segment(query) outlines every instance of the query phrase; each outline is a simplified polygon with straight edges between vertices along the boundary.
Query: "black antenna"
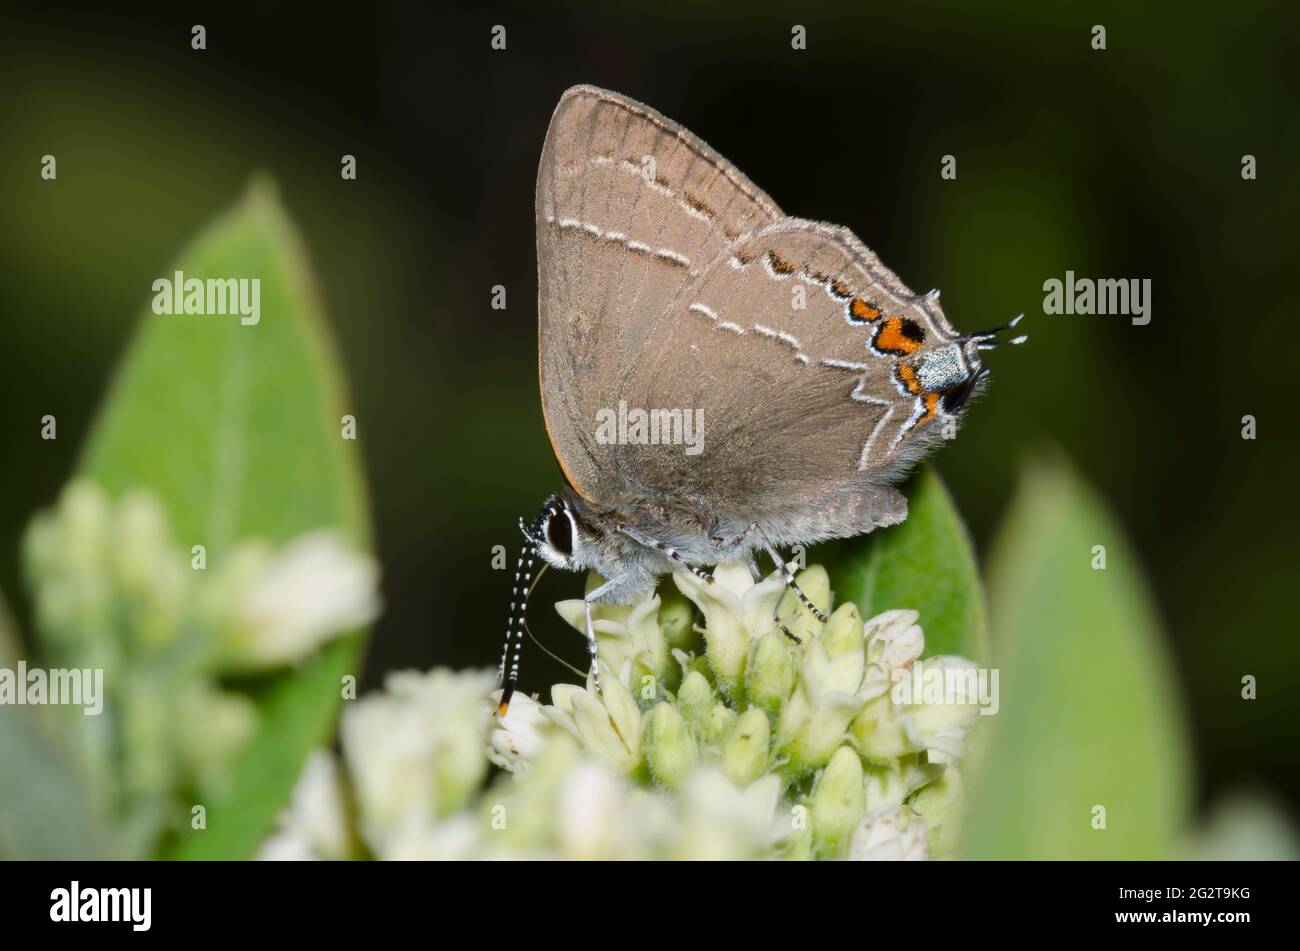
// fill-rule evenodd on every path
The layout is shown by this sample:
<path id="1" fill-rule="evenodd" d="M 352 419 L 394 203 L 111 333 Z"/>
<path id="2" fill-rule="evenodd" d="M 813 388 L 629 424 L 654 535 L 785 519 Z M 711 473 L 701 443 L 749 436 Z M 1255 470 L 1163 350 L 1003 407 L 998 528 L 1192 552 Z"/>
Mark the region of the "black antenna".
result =
<path id="1" fill-rule="evenodd" d="M 502 691 L 498 709 L 498 716 L 505 717 L 517 685 L 520 656 L 526 629 L 526 614 L 528 597 L 535 585 L 532 574 L 536 552 L 531 535 L 525 532 L 528 538 L 522 548 L 517 564 L 506 637 L 499 669 L 499 675 Z"/>
<path id="2" fill-rule="evenodd" d="M 1027 335 L 1021 335 L 1009 340 L 992 340 L 998 334 L 1013 329 L 1024 317 L 1023 312 L 1006 324 L 980 331 L 960 335 L 962 339 L 977 341 L 977 348 L 982 350 L 993 349 L 1001 345 L 1008 344 L 1016 345 L 1024 343 L 1028 339 Z"/>

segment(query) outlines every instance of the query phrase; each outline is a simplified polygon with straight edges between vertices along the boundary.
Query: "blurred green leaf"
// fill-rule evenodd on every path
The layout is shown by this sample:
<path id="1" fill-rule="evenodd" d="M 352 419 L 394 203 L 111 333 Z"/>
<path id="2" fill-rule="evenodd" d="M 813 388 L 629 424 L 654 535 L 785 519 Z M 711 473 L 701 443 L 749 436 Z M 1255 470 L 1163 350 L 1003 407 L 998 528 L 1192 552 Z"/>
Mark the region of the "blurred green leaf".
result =
<path id="1" fill-rule="evenodd" d="M 988 657 L 984 598 L 973 547 L 965 527 L 939 475 L 926 465 L 901 488 L 909 502 L 909 514 L 903 524 L 875 531 L 864 539 L 851 539 L 822 546 L 811 559 L 827 565 L 838 602 L 850 600 L 856 603 L 865 619 L 894 608 L 917 610 L 925 637 L 926 655 L 955 654 L 980 662 Z"/>
<path id="2" fill-rule="evenodd" d="M 990 590 L 995 626 L 994 650 L 1000 667 L 1000 711 L 980 728 L 986 731 L 974 762 L 964 854 L 970 858 L 1027 859 L 1148 859 L 1172 857 L 1184 828 L 1190 798 L 1187 740 L 1155 614 L 1135 557 L 1113 517 L 1064 462 L 1038 463 L 1027 469 L 990 561 Z M 1095 808 L 1105 809 L 1105 830 L 1093 829 Z M 1094 569 L 1098 546 L 1104 546 L 1105 569 Z"/>
<path id="3" fill-rule="evenodd" d="M 5 705 L 0 705 L 0 860 L 100 859 L 103 842 L 95 831 L 81 784 L 66 750 L 61 747 L 56 729 L 57 722 L 49 708 Z M 0 668 L 15 670 L 23 654 L 2 598 L 0 598 Z"/>
<path id="4" fill-rule="evenodd" d="M 158 316 L 147 310 L 90 439 L 80 470 L 116 494 L 141 485 L 161 495 L 183 548 L 205 544 L 209 571 L 241 540 L 258 536 L 278 543 L 321 526 L 335 526 L 361 548 L 369 542 L 363 482 L 354 443 L 341 439 L 340 416 L 355 410 L 346 404 L 342 377 L 300 242 L 268 182 L 255 181 L 244 198 L 200 235 L 175 265 L 185 278 L 260 278 L 260 323 L 243 325 L 238 316 Z M 228 787 L 204 794 L 208 828 L 181 840 L 177 856 L 247 857 L 274 824 L 310 747 L 328 741 L 340 702 L 340 675 L 357 672 L 362 636 L 356 632 L 332 644 L 306 668 L 283 674 L 260 694 L 261 729 L 235 768 Z M 177 821 L 189 830 L 189 813 Z"/>

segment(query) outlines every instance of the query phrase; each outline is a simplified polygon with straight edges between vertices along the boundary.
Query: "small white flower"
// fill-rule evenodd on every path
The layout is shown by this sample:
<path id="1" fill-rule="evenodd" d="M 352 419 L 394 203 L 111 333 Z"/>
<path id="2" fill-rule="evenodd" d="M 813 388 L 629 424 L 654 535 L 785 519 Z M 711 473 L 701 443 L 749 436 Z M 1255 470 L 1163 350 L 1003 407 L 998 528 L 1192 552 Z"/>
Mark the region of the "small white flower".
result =
<path id="1" fill-rule="evenodd" d="M 258 857 L 265 860 L 344 859 L 349 851 L 348 829 L 337 762 L 332 754 L 324 750 L 315 750 L 308 757 L 293 791 L 289 808 L 281 817 L 279 831 L 263 844 Z"/>
<path id="2" fill-rule="evenodd" d="M 409 817 L 406 825 L 397 827 L 392 837 L 392 844 L 383 858 L 392 861 L 457 861 L 479 859 L 482 848 L 479 821 L 471 813 L 463 812 L 432 821 L 425 817 Z"/>
<path id="3" fill-rule="evenodd" d="M 859 650 L 849 651 L 831 659 L 818 639 L 804 644 L 800 671 L 796 689 L 782 712 L 778 727 L 778 736 L 781 748 L 787 750 L 796 762 L 810 766 L 825 764 L 844 739 L 849 723 L 864 705 L 857 695 L 864 672 L 863 652 Z"/>
<path id="4" fill-rule="evenodd" d="M 857 828 L 850 843 L 847 859 L 860 861 L 896 860 L 923 860 L 929 858 L 926 843 L 926 822 L 914 817 L 907 822 L 900 807 L 890 807 L 865 816 Z"/>
<path id="5" fill-rule="evenodd" d="M 362 836 L 378 857 L 388 858 L 405 851 L 404 841 L 412 836 L 428 839 L 440 819 L 462 807 L 479 786 L 489 766 L 484 753 L 488 729 L 483 702 L 496 680 L 494 671 L 454 672 L 440 668 L 425 674 L 408 671 L 388 675 L 384 692 L 372 695 L 346 708 L 340 730 L 343 753 L 360 811 Z"/>
<path id="6" fill-rule="evenodd" d="M 721 773 L 712 769 L 702 768 L 695 771 L 683 785 L 681 804 L 681 817 L 678 822 L 672 854 L 672 858 L 698 860 L 723 860 L 767 855 L 774 844 L 787 831 L 775 817 L 782 790 L 781 780 L 774 774 L 768 774 L 742 790 Z"/>
<path id="7" fill-rule="evenodd" d="M 714 584 L 708 584 L 692 573 L 676 572 L 673 577 L 678 588 L 699 607 L 704 616 L 706 649 L 710 664 L 723 682 L 735 682 L 742 674 L 750 642 L 774 628 L 774 611 L 786 587 L 779 572 L 775 572 L 763 581 L 755 583 L 747 567 L 735 564 L 719 565 L 713 572 Z"/>
<path id="8" fill-rule="evenodd" d="M 228 637 L 229 651 L 235 662 L 254 667 L 276 666 L 300 660 L 329 639 L 372 621 L 379 614 L 378 569 L 374 559 L 351 548 L 333 530 L 322 530 L 295 539 L 273 556 L 262 551 L 247 554 L 239 570 L 240 580 L 235 608 L 229 618 Z"/>
<path id="9" fill-rule="evenodd" d="M 598 652 L 602 670 L 620 670 L 628 659 L 638 660 L 657 676 L 661 676 L 668 664 L 670 653 L 658 621 L 658 613 L 661 602 L 657 593 L 630 609 L 617 606 L 598 605 L 593 612 L 593 628 L 597 638 Z M 586 606 L 583 600 L 575 599 L 556 603 L 556 610 L 565 621 L 585 636 L 586 628 Z"/>
<path id="10" fill-rule="evenodd" d="M 915 610 L 889 610 L 868 620 L 864 625 L 868 666 L 866 677 L 867 681 L 891 684 L 898 672 L 908 669 L 923 653 L 925 641 L 921 627 L 916 623 L 920 615 Z"/>
<path id="11" fill-rule="evenodd" d="M 526 771 L 529 760 L 537 756 L 544 745 L 549 724 L 542 704 L 522 693 L 516 693 L 504 718 L 492 715 L 499 705 L 501 689 L 491 694 L 490 707 L 486 711 L 492 725 L 487 752 L 490 761 L 501 768 L 520 774 Z"/>
<path id="12" fill-rule="evenodd" d="M 568 684 L 555 684 L 552 689 L 553 704 L 542 711 L 547 718 L 579 740 L 585 748 L 628 773 L 641 761 L 641 740 L 642 716 L 626 685 L 620 677 L 607 677 L 602 680 L 602 690 L 598 694 L 592 685 L 586 688 Z M 625 675 L 631 665 L 625 663 Z"/>
<path id="13" fill-rule="evenodd" d="M 910 703 L 901 708 L 900 722 L 913 748 L 927 750 L 929 762 L 948 764 L 956 763 L 963 753 L 966 737 L 979 717 L 977 681 L 978 670 L 972 662 L 961 657 L 943 655 L 926 659 L 919 668 L 923 686 L 920 696 L 909 696 Z M 934 703 L 926 693 L 930 682 L 946 687 Z M 948 685 L 953 688 L 949 696 Z M 903 686 L 908 682 L 904 675 Z"/>
<path id="14" fill-rule="evenodd" d="M 628 857 L 630 842 L 635 832 L 637 821 L 645 821 L 647 816 L 639 816 L 628 808 L 629 789 L 625 780 L 604 764 L 587 760 L 580 763 L 563 781 L 558 801 L 557 835 L 560 852 L 567 859 L 605 859 Z"/>

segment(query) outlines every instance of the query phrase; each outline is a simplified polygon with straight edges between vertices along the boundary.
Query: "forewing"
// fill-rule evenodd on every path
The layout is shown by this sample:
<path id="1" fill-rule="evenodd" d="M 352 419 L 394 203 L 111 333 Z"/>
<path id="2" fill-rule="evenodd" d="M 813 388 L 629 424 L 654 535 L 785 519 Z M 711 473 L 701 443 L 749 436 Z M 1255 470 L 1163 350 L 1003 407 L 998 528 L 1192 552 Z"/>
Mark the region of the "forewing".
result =
<path id="1" fill-rule="evenodd" d="M 650 108 L 613 92 L 582 85 L 566 92 L 552 117 L 539 169 L 536 204 L 540 296 L 539 344 L 541 393 L 545 421 L 557 459 L 575 491 L 600 505 L 612 502 L 624 485 L 595 434 L 597 411 L 617 407 L 643 357 L 673 317 L 669 305 L 685 285 L 698 278 L 729 243 L 782 216 L 775 203 L 704 142 Z"/>

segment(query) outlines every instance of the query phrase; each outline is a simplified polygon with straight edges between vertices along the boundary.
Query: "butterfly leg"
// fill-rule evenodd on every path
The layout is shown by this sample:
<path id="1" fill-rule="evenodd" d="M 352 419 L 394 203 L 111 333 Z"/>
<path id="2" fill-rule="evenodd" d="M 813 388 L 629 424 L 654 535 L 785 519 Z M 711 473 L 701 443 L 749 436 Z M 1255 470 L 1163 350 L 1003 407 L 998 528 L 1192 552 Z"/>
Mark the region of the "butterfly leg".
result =
<path id="1" fill-rule="evenodd" d="M 589 592 L 584 598 L 585 623 L 593 682 L 594 687 L 597 693 L 601 693 L 600 679 L 598 663 L 598 650 L 594 627 L 593 612 L 593 604 L 601 597 L 614 587 L 615 582 L 608 581 Z"/>
<path id="2" fill-rule="evenodd" d="M 767 552 L 781 572 L 786 585 L 792 590 L 803 605 L 822 623 L 826 623 L 829 617 L 813 604 L 800 588 L 791 573 L 785 561 L 774 547 L 764 537 L 763 544 Z"/>
<path id="3" fill-rule="evenodd" d="M 598 695 L 601 691 L 598 664 L 597 643 L 595 638 L 594 625 L 592 613 L 592 602 L 589 598 L 584 601 L 585 610 L 586 628 L 592 676 L 595 689 Z"/>
<path id="4" fill-rule="evenodd" d="M 717 548 L 725 550 L 735 547 L 742 543 L 753 533 L 757 531 L 758 525 L 756 522 L 751 522 L 745 529 L 729 539 L 722 536 L 715 535 L 711 536 L 710 540 Z"/>
<path id="5" fill-rule="evenodd" d="M 663 554 L 675 563 L 689 571 L 706 584 L 714 584 L 713 574 L 687 562 L 675 549 L 626 526 L 619 525 L 616 530 L 638 544 L 650 548 Z"/>

